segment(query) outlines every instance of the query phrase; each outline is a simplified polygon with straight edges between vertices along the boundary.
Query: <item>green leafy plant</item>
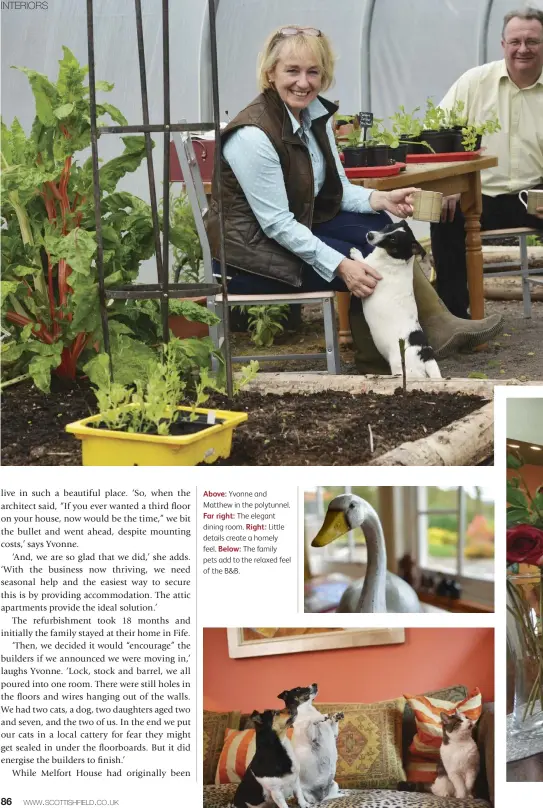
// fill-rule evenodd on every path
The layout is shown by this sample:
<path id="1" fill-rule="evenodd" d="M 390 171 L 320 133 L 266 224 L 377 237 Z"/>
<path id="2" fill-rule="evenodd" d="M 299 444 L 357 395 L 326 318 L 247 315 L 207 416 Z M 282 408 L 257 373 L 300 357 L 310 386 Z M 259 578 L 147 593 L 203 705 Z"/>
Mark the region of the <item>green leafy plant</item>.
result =
<path id="1" fill-rule="evenodd" d="M 426 110 L 422 125 L 424 130 L 438 130 L 444 127 L 445 121 L 445 111 L 440 107 L 435 105 L 429 97 L 426 102 Z"/>
<path id="2" fill-rule="evenodd" d="M 463 137 L 462 142 L 466 151 L 473 151 L 476 146 L 478 137 L 488 134 L 492 134 L 500 130 L 501 126 L 496 113 L 494 116 L 484 122 L 476 124 L 468 124 L 462 128 L 462 133 Z"/>
<path id="3" fill-rule="evenodd" d="M 151 344 L 156 344 L 162 340 L 162 321 L 159 301 L 155 299 L 148 300 L 127 300 L 125 305 L 117 310 L 116 319 L 123 322 L 137 338 Z M 188 299 L 169 298 L 168 305 L 170 315 L 184 316 L 188 321 L 200 322 L 210 326 L 217 325 L 221 319 L 206 307 Z"/>
<path id="4" fill-rule="evenodd" d="M 453 128 L 462 127 L 467 124 L 467 117 L 464 113 L 465 105 L 464 101 L 458 99 L 449 110 L 445 110 L 444 127 L 447 128 Z"/>
<path id="5" fill-rule="evenodd" d="M 100 345 L 101 337 L 97 283 L 95 222 L 91 157 L 80 165 L 75 154 L 90 145 L 89 87 L 85 82 L 88 67 L 82 67 L 68 48 L 64 47 L 56 83 L 28 68 L 16 68 L 27 76 L 35 98 L 36 114 L 29 137 L 15 117 L 11 126 L 1 125 L 2 205 L 3 236 L 2 245 L 2 322 L 12 335 L 10 347 L 3 358 L 8 367 L 26 370 L 40 389 L 48 391 L 51 371 L 73 380 L 79 359 L 88 346 Z M 105 282 L 107 286 L 120 285 L 136 278 L 141 261 L 153 255 L 154 243 L 150 206 L 129 193 L 115 191 L 118 182 L 126 173 L 136 171 L 145 156 L 144 137 L 123 137 L 124 153 L 101 166 L 100 179 Z M 98 116 L 108 115 L 115 123 L 127 124 L 121 112 L 110 103 L 97 103 Z M 114 85 L 97 81 L 97 90 L 110 92 Z"/>
<path id="6" fill-rule="evenodd" d="M 172 424 L 177 421 L 181 413 L 177 408 L 185 390 L 186 386 L 176 360 L 176 347 L 173 341 L 161 350 L 160 356 L 148 363 L 145 374 L 141 378 L 136 378 L 133 384 L 123 384 L 118 381 L 111 381 L 109 370 L 109 357 L 105 354 L 101 354 L 94 359 L 89 369 L 89 377 L 93 385 L 101 418 L 100 426 L 104 426 L 108 429 L 139 433 L 152 432 L 159 435 L 169 435 Z"/>
<path id="7" fill-rule="evenodd" d="M 414 114 L 420 110 L 420 107 L 416 107 L 411 113 L 407 113 L 403 105 L 399 107 L 398 112 L 394 113 L 390 118 L 392 130 L 398 137 L 407 136 L 413 138 L 419 136 L 422 130 L 422 123 Z"/>
<path id="8" fill-rule="evenodd" d="M 260 306 L 251 306 L 247 307 L 248 319 L 249 317 L 248 327 L 249 333 L 254 344 L 258 347 L 270 347 L 273 343 L 276 336 L 284 330 L 283 322 L 288 318 L 289 308 L 287 304 L 283 305 L 272 304 Z"/>
<path id="9" fill-rule="evenodd" d="M 172 425 L 185 416 L 178 408 L 180 402 L 188 397 L 193 399 L 189 420 L 195 420 L 198 415 L 195 410 L 206 402 L 212 390 L 225 395 L 224 374 L 212 376 L 206 366 L 201 363 L 201 356 L 198 352 L 205 340 L 181 340 L 173 338 L 167 345 L 163 345 L 151 360 L 139 367 L 137 376 L 132 376 L 132 380 L 123 379 L 111 381 L 108 354 L 99 354 L 84 367 L 94 388 L 101 420 L 98 425 L 103 428 L 138 433 L 170 434 Z M 234 381 L 234 395 L 258 373 L 258 363 L 253 361 L 243 368 L 240 377 Z"/>
<path id="10" fill-rule="evenodd" d="M 400 139 L 394 131 L 388 130 L 384 125 L 384 119 L 374 118 L 373 124 L 369 131 L 368 145 L 385 145 L 391 148 L 395 148 L 400 144 Z"/>
<path id="11" fill-rule="evenodd" d="M 203 280 L 203 256 L 201 244 L 196 227 L 192 210 L 188 197 L 185 192 L 175 195 L 171 189 L 170 210 L 170 240 L 173 245 L 174 266 L 173 278 L 174 282 L 197 282 Z"/>

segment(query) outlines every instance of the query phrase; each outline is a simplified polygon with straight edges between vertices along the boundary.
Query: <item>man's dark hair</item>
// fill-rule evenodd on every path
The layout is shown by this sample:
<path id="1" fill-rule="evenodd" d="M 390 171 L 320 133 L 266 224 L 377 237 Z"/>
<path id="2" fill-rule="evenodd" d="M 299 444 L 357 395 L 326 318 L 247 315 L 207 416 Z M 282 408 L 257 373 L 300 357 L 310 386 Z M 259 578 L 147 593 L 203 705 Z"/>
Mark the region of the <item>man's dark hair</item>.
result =
<path id="1" fill-rule="evenodd" d="M 502 39 L 504 36 L 505 28 L 512 19 L 517 18 L 525 20 L 531 20 L 533 19 L 538 20 L 543 28 L 543 10 L 529 6 L 522 9 L 510 11 L 504 17 L 502 32 Z"/>

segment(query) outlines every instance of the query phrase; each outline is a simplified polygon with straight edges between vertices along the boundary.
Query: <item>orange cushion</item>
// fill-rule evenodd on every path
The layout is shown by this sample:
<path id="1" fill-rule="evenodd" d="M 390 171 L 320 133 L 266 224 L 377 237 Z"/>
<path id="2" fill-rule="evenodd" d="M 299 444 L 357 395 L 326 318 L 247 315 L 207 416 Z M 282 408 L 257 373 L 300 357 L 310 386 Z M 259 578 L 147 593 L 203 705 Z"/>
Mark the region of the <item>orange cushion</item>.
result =
<path id="1" fill-rule="evenodd" d="M 215 785 L 235 783 L 240 783 L 256 751 L 255 730 L 237 730 L 225 729 L 224 744 L 220 755 L 215 777 Z M 292 728 L 287 731 L 287 736 L 291 739 L 293 732 Z"/>
<path id="2" fill-rule="evenodd" d="M 482 714 L 482 696 L 479 689 L 475 688 L 466 698 L 456 703 L 427 696 L 415 696 L 405 695 L 407 702 L 415 713 L 417 732 L 409 748 L 409 753 L 407 763 L 407 779 L 411 782 L 431 782 L 435 779 L 442 740 L 442 724 L 440 716 L 441 711 L 451 715 L 456 711 L 464 714 L 475 722 Z"/>

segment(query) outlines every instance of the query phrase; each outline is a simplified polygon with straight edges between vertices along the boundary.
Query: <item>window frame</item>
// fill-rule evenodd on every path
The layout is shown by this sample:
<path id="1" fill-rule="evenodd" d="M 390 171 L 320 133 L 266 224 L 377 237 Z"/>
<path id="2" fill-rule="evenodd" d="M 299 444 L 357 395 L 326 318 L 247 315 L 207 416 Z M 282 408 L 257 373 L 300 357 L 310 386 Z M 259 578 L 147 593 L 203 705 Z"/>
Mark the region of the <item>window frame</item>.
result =
<path id="1" fill-rule="evenodd" d="M 494 588 L 495 580 L 490 580 L 465 574 L 465 560 L 464 556 L 465 542 L 465 535 L 467 527 L 467 495 L 465 487 L 457 485 L 456 509 L 428 509 L 428 486 L 417 486 L 405 488 L 405 495 L 410 500 L 410 504 L 404 503 L 411 511 L 414 522 L 413 534 L 415 542 L 413 553 L 420 573 L 433 576 L 438 575 L 447 575 L 447 573 L 429 566 L 427 547 L 428 516 L 435 513 L 454 514 L 458 516 L 458 538 L 456 562 L 456 572 L 449 572 L 449 577 L 453 577 L 462 587 L 462 599 L 475 601 L 485 606 L 494 607 Z"/>

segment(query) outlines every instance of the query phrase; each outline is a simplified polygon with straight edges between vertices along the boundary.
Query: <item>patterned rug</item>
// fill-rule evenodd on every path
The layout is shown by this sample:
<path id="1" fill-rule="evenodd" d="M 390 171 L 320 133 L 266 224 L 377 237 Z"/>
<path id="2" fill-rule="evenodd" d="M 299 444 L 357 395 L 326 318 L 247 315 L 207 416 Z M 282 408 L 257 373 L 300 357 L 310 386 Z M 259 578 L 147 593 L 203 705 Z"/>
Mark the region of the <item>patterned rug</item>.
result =
<path id="1" fill-rule="evenodd" d="M 490 808 L 490 803 L 480 799 L 470 799 L 442 798 L 436 797 L 431 794 L 405 792 L 390 790 L 377 790 L 344 790 L 340 797 L 320 803 L 325 808 Z M 204 801 L 203 808 L 233 808 L 232 800 L 236 790 L 236 785 L 221 786 L 204 786 Z M 297 806 L 296 801 L 290 801 L 289 805 Z"/>

